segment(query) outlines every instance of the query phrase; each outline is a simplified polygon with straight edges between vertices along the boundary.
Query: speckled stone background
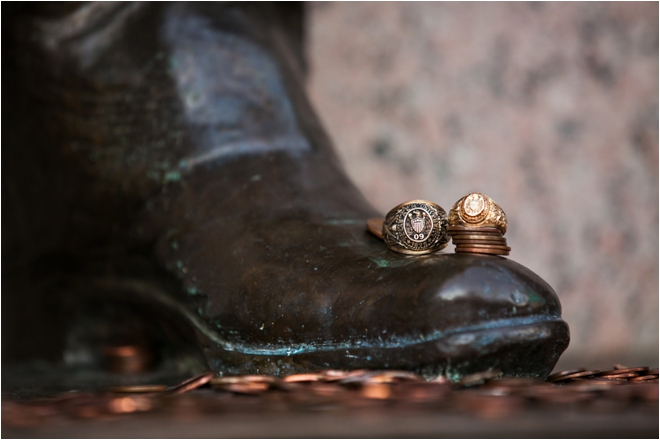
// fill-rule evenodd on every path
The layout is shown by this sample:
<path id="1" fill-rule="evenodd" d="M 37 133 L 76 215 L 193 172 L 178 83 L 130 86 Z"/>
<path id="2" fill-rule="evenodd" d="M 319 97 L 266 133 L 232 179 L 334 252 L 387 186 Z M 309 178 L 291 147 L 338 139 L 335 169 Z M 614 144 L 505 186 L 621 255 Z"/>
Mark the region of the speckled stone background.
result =
<path id="1" fill-rule="evenodd" d="M 512 248 L 511 258 L 535 271 L 552 285 L 562 301 L 564 319 L 570 324 L 572 341 L 559 366 L 607 368 L 614 362 L 658 366 L 658 3 L 308 3 L 308 50 L 311 72 L 308 86 L 313 101 L 352 179 L 383 214 L 398 203 L 415 198 L 431 199 L 447 209 L 469 191 L 481 191 L 495 199 L 506 211 L 510 225 L 507 237 Z"/>

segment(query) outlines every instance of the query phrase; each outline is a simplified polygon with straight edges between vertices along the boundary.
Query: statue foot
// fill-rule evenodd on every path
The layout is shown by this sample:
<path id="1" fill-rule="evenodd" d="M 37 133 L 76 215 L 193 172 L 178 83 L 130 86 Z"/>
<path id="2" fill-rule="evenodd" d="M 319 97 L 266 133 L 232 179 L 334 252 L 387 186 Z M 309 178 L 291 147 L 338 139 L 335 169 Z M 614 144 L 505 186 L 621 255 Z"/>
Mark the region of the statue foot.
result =
<path id="1" fill-rule="evenodd" d="M 200 343 L 204 359 L 213 370 L 226 374 L 256 373 L 281 375 L 330 368 L 406 369 L 458 378 L 466 374 L 496 368 L 508 375 L 547 376 L 568 343 L 568 326 L 561 320 L 559 300 L 549 285 L 523 266 L 505 258 L 474 255 L 437 254 L 414 257 L 395 253 L 366 231 L 365 220 L 378 215 L 345 177 L 327 139 L 304 96 L 299 67 L 281 23 L 251 6 L 178 3 L 147 5 L 100 5 L 98 13 L 78 17 L 79 35 L 61 36 L 63 27 L 52 24 L 72 17 L 33 20 L 40 32 L 56 34 L 38 41 L 59 42 L 39 49 L 50 55 L 41 60 L 35 48 L 32 63 L 46 63 L 31 73 L 52 86 L 47 104 L 25 110 L 59 118 L 52 135 L 23 131 L 20 146 L 31 145 L 64 166 L 46 170 L 66 182 L 67 192 L 52 190 L 52 196 L 69 202 L 56 205 L 72 220 L 60 226 L 66 239 L 51 247 L 94 268 L 68 286 L 92 302 L 108 296 L 148 305 L 139 310 L 165 310 L 194 332 L 179 331 L 181 345 Z M 145 266 L 109 263 L 136 255 Z M 36 93 L 18 77 L 17 95 Z M 84 25 L 107 13 L 108 20 Z M 33 186 L 16 174 L 18 185 Z"/>

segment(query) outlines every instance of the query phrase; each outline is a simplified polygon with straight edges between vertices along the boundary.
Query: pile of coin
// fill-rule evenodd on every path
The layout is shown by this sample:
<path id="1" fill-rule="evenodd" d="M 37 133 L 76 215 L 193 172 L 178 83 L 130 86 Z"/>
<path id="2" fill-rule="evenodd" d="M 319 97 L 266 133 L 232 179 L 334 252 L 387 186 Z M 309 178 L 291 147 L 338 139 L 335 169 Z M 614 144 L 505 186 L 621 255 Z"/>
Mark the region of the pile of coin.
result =
<path id="1" fill-rule="evenodd" d="M 10 402 L 2 400 L 2 426 L 25 427 L 51 421 L 54 426 L 67 418 L 99 419 L 132 413 L 157 413 L 164 417 L 215 417 L 232 413 L 248 413 L 272 411 L 342 411 L 364 408 L 387 408 L 393 412 L 407 413 L 424 409 L 495 418 L 500 418 L 516 414 L 532 414 L 540 408 L 544 410 L 565 408 L 567 404 L 582 405 L 592 411 L 603 410 L 605 415 L 632 410 L 657 414 L 658 392 L 658 368 L 626 367 L 615 363 L 613 370 L 601 371 L 582 368 L 555 373 L 545 381 L 536 378 L 504 377 L 501 371 L 490 370 L 464 376 L 459 382 L 452 382 L 442 376 L 428 380 L 408 371 L 331 370 L 290 375 L 283 378 L 263 375 L 231 376 L 216 377 L 212 371 L 197 375 L 173 386 L 146 384 L 115 387 L 108 392 L 101 390 L 94 392 L 73 391 L 52 397 Z"/>
<path id="2" fill-rule="evenodd" d="M 475 253 L 504 256 L 509 255 L 511 249 L 507 244 L 502 232 L 499 228 L 488 226 L 475 227 L 467 226 L 456 226 L 447 226 L 447 233 L 451 236 L 453 244 L 456 246 L 455 252 L 460 253 Z"/>

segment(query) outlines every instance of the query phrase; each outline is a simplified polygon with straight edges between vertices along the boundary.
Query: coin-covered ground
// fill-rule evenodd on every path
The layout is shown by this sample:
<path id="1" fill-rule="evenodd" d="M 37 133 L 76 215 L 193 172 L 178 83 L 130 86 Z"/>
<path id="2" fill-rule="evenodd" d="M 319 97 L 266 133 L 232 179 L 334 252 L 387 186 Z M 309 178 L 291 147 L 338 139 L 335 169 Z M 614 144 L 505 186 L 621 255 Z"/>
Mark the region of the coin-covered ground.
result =
<path id="1" fill-rule="evenodd" d="M 261 375 L 222 377 L 207 373 L 188 378 L 177 384 L 157 383 L 152 380 L 141 383 L 135 374 L 130 385 L 107 386 L 101 389 L 34 394 L 17 391 L 3 391 L 2 412 L 3 437 L 164 437 L 503 437 L 658 437 L 658 368 L 615 366 L 607 371 L 579 369 L 552 374 L 547 381 L 525 378 L 505 378 L 497 371 L 488 371 L 468 376 L 455 384 L 441 377 L 429 381 L 407 371 L 326 371 L 279 378 Z"/>

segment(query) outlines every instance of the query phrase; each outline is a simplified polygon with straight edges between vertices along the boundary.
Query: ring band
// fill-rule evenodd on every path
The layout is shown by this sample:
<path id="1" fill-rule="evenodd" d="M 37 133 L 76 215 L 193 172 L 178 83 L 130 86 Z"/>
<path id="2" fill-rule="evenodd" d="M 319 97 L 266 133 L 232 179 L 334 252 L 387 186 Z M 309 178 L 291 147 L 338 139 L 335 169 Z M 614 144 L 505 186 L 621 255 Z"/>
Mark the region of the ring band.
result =
<path id="1" fill-rule="evenodd" d="M 489 197 L 477 192 L 466 195 L 454 204 L 449 213 L 448 222 L 450 229 L 456 228 L 457 229 L 463 228 L 470 229 L 474 228 L 491 227 L 497 228 L 504 235 L 508 227 L 508 221 L 504 212 L 498 204 Z"/>
<path id="2" fill-rule="evenodd" d="M 367 228 L 376 236 L 383 239 L 388 247 L 394 251 L 411 255 L 421 255 L 438 251 L 446 247 L 449 241 L 446 229 L 447 225 L 447 215 L 444 209 L 437 204 L 424 200 L 415 200 L 399 204 L 389 212 L 384 220 L 380 219 L 368 219 Z"/>

